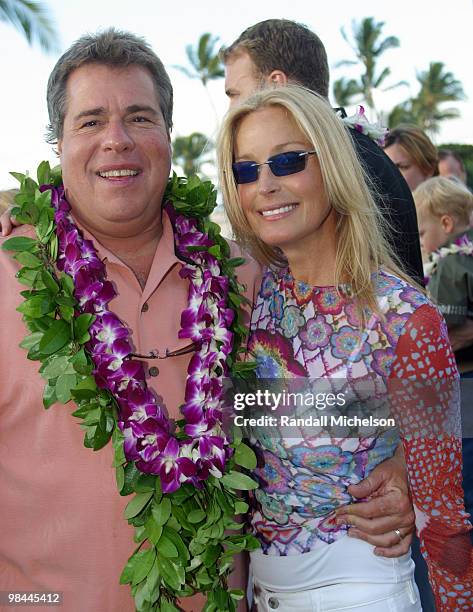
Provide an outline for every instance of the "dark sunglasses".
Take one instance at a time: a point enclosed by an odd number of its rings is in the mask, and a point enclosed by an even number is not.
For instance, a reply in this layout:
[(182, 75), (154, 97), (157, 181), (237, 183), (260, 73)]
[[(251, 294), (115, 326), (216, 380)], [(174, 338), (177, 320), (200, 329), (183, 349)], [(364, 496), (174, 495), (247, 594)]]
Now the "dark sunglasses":
[(268, 165), (273, 175), (279, 177), (294, 174), (302, 171), (305, 169), (308, 156), (316, 153), (316, 151), (289, 151), (269, 157), (267, 161), (262, 163), (257, 163), (253, 161), (242, 161), (233, 163), (232, 166), (234, 177), (237, 184), (241, 184), (250, 183), (258, 180), (259, 172), (259, 168), (264, 165)]

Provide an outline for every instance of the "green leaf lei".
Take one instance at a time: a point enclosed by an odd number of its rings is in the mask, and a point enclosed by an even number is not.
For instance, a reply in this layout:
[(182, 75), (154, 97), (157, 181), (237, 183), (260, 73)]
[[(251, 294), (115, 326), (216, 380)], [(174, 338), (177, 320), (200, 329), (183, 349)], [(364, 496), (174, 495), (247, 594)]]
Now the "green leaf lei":
[[(125, 518), (134, 526), (136, 547), (121, 575), (119, 582), (130, 585), (138, 612), (170, 612), (180, 610), (179, 598), (203, 592), (208, 598), (203, 612), (234, 612), (244, 593), (240, 590), (229, 590), (227, 584), (235, 553), (257, 549), (260, 543), (251, 535), (242, 533), (243, 524), (235, 521), (235, 516), (247, 513), (248, 505), (236, 492), (256, 488), (255, 481), (236, 470), (238, 465), (250, 469), (256, 467), (255, 455), (236, 431), (232, 445), (235, 451), (221, 480), (211, 475), (200, 491), (186, 483), (172, 494), (162, 494), (159, 476), (139, 472), (134, 463), (126, 461), (123, 445), (123, 435), (117, 425), (118, 407), (114, 397), (107, 391), (98, 388), (92, 374), (93, 364), (85, 346), (90, 338), (88, 331), (95, 316), (80, 312), (71, 277), (56, 268), (58, 245), (50, 191), (40, 192), (39, 185), (61, 185), (60, 167), (51, 169), (47, 162), (41, 162), (37, 172), (37, 182), (23, 174), (11, 173), (22, 183), (12, 212), (21, 223), (34, 225), (37, 238), (13, 237), (3, 243), (3, 249), (11, 251), (21, 266), (16, 279), (28, 288), (20, 293), (25, 300), (18, 308), (30, 333), (19, 345), (28, 351), (27, 358), (41, 362), (39, 371), (45, 380), (43, 403), (46, 409), (56, 402), (65, 403), (73, 401), (78, 405), (73, 415), (81, 420), (86, 447), (98, 450), (112, 440), (118, 490), (121, 496), (134, 495), (125, 510)], [(247, 331), (243, 324), (241, 306), (246, 302), (235, 276), (235, 268), (243, 263), (243, 258), (229, 258), (230, 250), (217, 225), (207, 219), (216, 202), (216, 193), (212, 184), (194, 177), (185, 180), (174, 175), (168, 182), (165, 199), (170, 200), (178, 213), (196, 218), (200, 229), (209, 236), (213, 244), (209, 249), (218, 260), (222, 271), (230, 280), (229, 305), (236, 315), (232, 324), (233, 350), (227, 362), (231, 375), (246, 378), (253, 376), (253, 364), (238, 360)]]

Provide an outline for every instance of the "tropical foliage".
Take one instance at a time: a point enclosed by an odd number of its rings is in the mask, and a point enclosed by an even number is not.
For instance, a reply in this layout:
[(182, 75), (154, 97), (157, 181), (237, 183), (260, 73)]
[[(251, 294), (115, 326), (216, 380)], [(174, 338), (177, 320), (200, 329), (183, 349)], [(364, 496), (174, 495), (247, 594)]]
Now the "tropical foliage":
[(20, 32), (24, 35), (29, 44), (38, 43), (43, 50), (48, 52), (57, 50), (59, 45), (58, 40), (58, 35), (51, 19), (48, 14), (48, 9), (43, 3), (29, 0), (0, 0), (0, 21), (8, 23), (12, 25)]
[(417, 95), (394, 107), (389, 117), (390, 128), (402, 122), (414, 123), (431, 134), (435, 134), (439, 132), (441, 122), (445, 120), (460, 117), (460, 111), (453, 107), (444, 107), (444, 103), (460, 101), (464, 99), (464, 92), (461, 84), (450, 71), (446, 70), (445, 65), (441, 62), (431, 62), (428, 69), (417, 74), (417, 80), (420, 86)]
[(405, 84), (404, 80), (386, 87), (385, 83), (391, 72), (390, 68), (386, 67), (381, 70), (378, 69), (379, 60), (384, 53), (390, 49), (399, 47), (400, 43), (398, 38), (394, 36), (382, 37), (382, 32), (385, 22), (376, 22), (373, 17), (368, 17), (359, 22), (352, 21), (352, 34), (351, 39), (342, 27), (340, 33), (353, 50), (356, 60), (344, 60), (338, 63), (337, 66), (351, 66), (361, 64), (363, 71), (359, 80), (343, 78), (334, 83), (333, 93), (337, 103), (342, 106), (350, 103), (355, 96), (360, 96), (366, 106), (372, 110), (376, 110), (373, 92), (377, 89), (388, 90)]
[(215, 49), (219, 39), (211, 35), (212, 34), (208, 32), (201, 35), (196, 46), (190, 45), (186, 45), (186, 53), (191, 69), (185, 66), (173, 65), (191, 79), (199, 79), (207, 92), (208, 98), (217, 121), (217, 113), (212, 99), (207, 86), (210, 81), (225, 77), (219, 51)]
[(182, 66), (175, 66), (190, 78), (196, 78), (200, 80), (204, 86), (207, 86), (208, 81), (224, 77), (224, 72), (219, 53), (215, 48), (218, 42), (218, 37), (213, 37), (209, 32), (202, 34), (196, 46), (190, 45), (186, 45), (186, 54), (192, 69)]
[(208, 155), (214, 150), (214, 144), (207, 136), (199, 132), (195, 132), (187, 136), (179, 136), (174, 139), (173, 144), (173, 163), (178, 165), (182, 170), (185, 176), (197, 175), (201, 174), (201, 169), (202, 165), (207, 163), (214, 164), (214, 158)]
[(340, 107), (345, 107), (350, 105), (355, 97), (360, 95), (361, 93), (360, 85), (357, 80), (344, 77), (342, 77), (333, 82), (333, 95), (336, 102)]

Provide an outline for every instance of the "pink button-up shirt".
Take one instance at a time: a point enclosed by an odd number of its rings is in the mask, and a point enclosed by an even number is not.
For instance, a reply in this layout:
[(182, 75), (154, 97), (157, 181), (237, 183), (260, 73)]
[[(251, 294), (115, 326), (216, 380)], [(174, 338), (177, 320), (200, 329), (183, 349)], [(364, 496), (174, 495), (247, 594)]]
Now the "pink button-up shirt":
[[(120, 497), (116, 486), (111, 444), (95, 453), (83, 446), (83, 433), (72, 414), (75, 404), (55, 405), (46, 411), (41, 403), (44, 381), (38, 373), (38, 362), (28, 361), (25, 350), (18, 347), (27, 331), (16, 308), (21, 302), (20, 291), (24, 288), (14, 278), (19, 266), (8, 253), (0, 252), (0, 565), (0, 590), (63, 591), (63, 611), (68, 612), (132, 612), (134, 606), (129, 586), (119, 585), (120, 574), (134, 548), (132, 529), (122, 515), (130, 497)], [(177, 339), (181, 312), (187, 305), (188, 283), (178, 275), (182, 264), (175, 255), (172, 228), (167, 215), (163, 213), (163, 235), (158, 245), (146, 286), (142, 289), (132, 270), (109, 251), (96, 243), (100, 257), (106, 261), (107, 274), (119, 293), (110, 307), (132, 331), (135, 353), (146, 354), (159, 349), (159, 354), (185, 347), (190, 341)], [(183, 402), (187, 367), (191, 353), (181, 356), (145, 362), (150, 387), (163, 398), (171, 416), (177, 417), (179, 405)], [(247, 296), (252, 300), (259, 275), (258, 265), (251, 262), (238, 269), (239, 281), (247, 285)], [(202, 609), (202, 598), (186, 599), (186, 609), (196, 612)], [(19, 227), (15, 235), (33, 235), (30, 227)]]

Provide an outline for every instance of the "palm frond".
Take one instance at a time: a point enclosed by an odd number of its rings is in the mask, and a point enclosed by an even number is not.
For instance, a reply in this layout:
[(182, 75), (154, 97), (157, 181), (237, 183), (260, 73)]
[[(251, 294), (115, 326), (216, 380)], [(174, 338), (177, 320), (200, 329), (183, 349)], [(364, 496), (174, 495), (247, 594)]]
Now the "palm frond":
[(207, 156), (214, 150), (214, 143), (205, 135), (199, 132), (195, 132), (187, 136), (179, 136), (174, 139), (173, 144), (173, 152), (172, 156), (173, 162), (181, 167), (186, 176), (200, 173), (201, 166), (206, 163), (214, 163), (213, 159)]
[(218, 37), (214, 37), (208, 32), (201, 35), (196, 46), (190, 44), (186, 46), (186, 53), (190, 66), (192, 67), (192, 71), (185, 67), (174, 66), (191, 78), (199, 78), (205, 87), (208, 81), (223, 77), (224, 72), (219, 53), (215, 48), (218, 42)]
[[(382, 85), (392, 72), (387, 66), (378, 75), (378, 63), (382, 54), (389, 49), (399, 47), (400, 43), (396, 36), (390, 36), (382, 38), (385, 22), (376, 20), (372, 17), (367, 17), (358, 22), (353, 19), (351, 37), (348, 36), (345, 30), (341, 27), (341, 34), (352, 49), (357, 60), (342, 60), (337, 63), (335, 67), (348, 66), (358, 63), (362, 65), (363, 72), (359, 78), (358, 87), (367, 105), (374, 110), (374, 90)], [(339, 84), (337, 94), (343, 98), (344, 93)], [(395, 84), (393, 88), (399, 85)]]
[(398, 87), (403, 86), (408, 86), (409, 84), (407, 81), (403, 80), (401, 80), (389, 86), (382, 88), (382, 90), (383, 92), (392, 90)]
[(354, 60), (339, 60), (334, 66), (334, 68), (337, 68), (345, 66), (349, 66), (358, 65), (359, 62)]
[(42, 49), (47, 52), (53, 52), (59, 50), (59, 38), (55, 27), (46, 7), (43, 3), (30, 0), (0, 0), (0, 21), (9, 23), (22, 33), (30, 45), (37, 42)]
[(354, 79), (349, 79), (342, 77), (334, 82), (333, 87), (333, 96), (338, 106), (344, 107), (350, 105), (355, 97), (360, 95), (362, 93), (358, 82)]
[(389, 37), (382, 41), (379, 45), (377, 49), (377, 54), (378, 56), (390, 49), (397, 48), (399, 48), (400, 44), (400, 43), (399, 39), (395, 36), (389, 36)]
[(460, 113), (459, 109), (452, 107), (445, 108), (444, 104), (450, 102), (458, 102), (465, 99), (463, 87), (460, 81), (456, 79), (452, 72), (448, 71), (442, 62), (431, 62), (426, 70), (417, 73), (417, 79), (420, 87), (417, 95), (394, 108), (389, 119), (393, 117), (398, 120), (406, 121), (405, 115), (408, 121), (412, 122), (433, 135), (439, 132), (441, 122), (459, 117)]
[(170, 67), (178, 70), (184, 74), (189, 78), (193, 79), (197, 78), (201, 78), (198, 75), (191, 71), (186, 67), (180, 65), (176, 65), (174, 64)]

